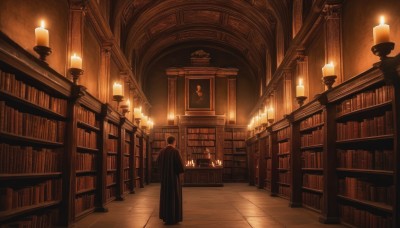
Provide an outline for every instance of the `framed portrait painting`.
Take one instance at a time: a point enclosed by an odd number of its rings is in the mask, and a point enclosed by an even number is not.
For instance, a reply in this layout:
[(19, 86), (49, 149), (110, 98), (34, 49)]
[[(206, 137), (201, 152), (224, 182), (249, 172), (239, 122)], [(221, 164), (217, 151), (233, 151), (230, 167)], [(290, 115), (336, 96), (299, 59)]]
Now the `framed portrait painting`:
[(185, 79), (185, 91), (186, 114), (202, 115), (215, 115), (214, 106), (214, 76), (187, 76)]

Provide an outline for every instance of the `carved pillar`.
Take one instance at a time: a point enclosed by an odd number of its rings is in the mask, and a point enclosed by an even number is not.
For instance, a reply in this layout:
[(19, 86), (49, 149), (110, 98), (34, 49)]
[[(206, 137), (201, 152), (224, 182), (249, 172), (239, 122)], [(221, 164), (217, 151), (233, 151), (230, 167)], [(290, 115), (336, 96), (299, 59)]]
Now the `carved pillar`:
[(176, 105), (177, 85), (177, 76), (175, 75), (168, 75), (168, 109), (167, 116), (168, 124), (169, 124), (173, 125), (175, 122), (176, 109)]
[(290, 70), (286, 70), (284, 73), (283, 82), (283, 86), (284, 92), (283, 90), (284, 100), (284, 114), (287, 115), (291, 113), (292, 111), (293, 102), (292, 89), (292, 73)]
[(103, 102), (104, 103), (111, 103), (110, 98), (111, 97), (109, 93), (110, 89), (109, 87), (113, 84), (110, 80), (110, 70), (111, 50), (111, 46), (109, 45), (105, 45), (102, 47), (101, 54), (100, 75), (98, 82), (99, 100)]
[(228, 84), (227, 82), (228, 89), (227, 87), (228, 93), (228, 107), (227, 118), (230, 124), (235, 124), (236, 122), (236, 84), (237, 78), (236, 80), (236, 75), (231, 75), (227, 78)]
[(324, 8), (323, 12), (325, 17), (325, 59), (326, 63), (334, 62), (335, 69), (335, 73), (337, 76), (336, 82), (335, 82), (334, 86), (336, 86), (343, 82), (342, 63), (342, 52), (341, 48), (342, 44), (342, 35), (341, 16), (341, 12), (342, 4), (330, 4), (328, 3)]
[(304, 50), (302, 48), (301, 50), (297, 50), (297, 74), (295, 78), (302, 78), (305, 88), (305, 95), (306, 97), (310, 97), (309, 90), (310, 85), (309, 81), (308, 70), (308, 58), (305, 54)]
[(293, 23), (292, 30), (292, 34), (293, 38), (295, 37), (301, 28), (303, 23), (303, 0), (293, 0), (293, 10), (292, 25)]

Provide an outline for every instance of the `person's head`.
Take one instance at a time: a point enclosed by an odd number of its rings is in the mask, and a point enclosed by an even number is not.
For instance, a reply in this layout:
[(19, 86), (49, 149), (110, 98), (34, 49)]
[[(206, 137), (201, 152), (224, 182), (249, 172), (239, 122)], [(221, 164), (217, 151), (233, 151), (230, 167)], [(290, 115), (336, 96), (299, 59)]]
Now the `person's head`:
[(176, 145), (176, 141), (175, 137), (171, 135), (172, 136), (168, 136), (167, 139), (167, 144), (171, 145), (175, 147)]
[(201, 90), (201, 85), (197, 85), (196, 87), (198, 92), (199, 91)]

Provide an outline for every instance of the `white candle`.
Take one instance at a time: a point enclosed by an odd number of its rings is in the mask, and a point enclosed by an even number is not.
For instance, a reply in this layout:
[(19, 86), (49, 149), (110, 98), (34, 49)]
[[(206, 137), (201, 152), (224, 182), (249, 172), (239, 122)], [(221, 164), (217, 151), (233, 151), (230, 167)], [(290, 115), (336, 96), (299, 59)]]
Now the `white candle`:
[(267, 116), (267, 117), (269, 120), (273, 120), (274, 118), (274, 111), (273, 107), (271, 107), (268, 109)]
[(168, 116), (168, 120), (172, 121), (176, 118), (175, 117), (174, 113), (169, 113)]
[(73, 56), (71, 56), (71, 68), (83, 69), (82, 68), (82, 59), (81, 57), (76, 55), (76, 54), (75, 52)]
[(142, 107), (138, 107), (140, 108), (134, 108), (134, 118), (137, 118), (135, 119), (139, 118), (140, 120), (141, 116), (141, 111)]
[(328, 64), (324, 64), (326, 65), (322, 68), (322, 71), (323, 77), (330, 76), (334, 75), (334, 66), (332, 62)]
[(304, 96), (305, 93), (304, 90), (303, 80), (300, 78), (299, 79), (299, 83), (296, 87), (296, 97), (299, 97)]
[(113, 87), (113, 96), (123, 96), (122, 89), (122, 85), (120, 83), (116, 82), (114, 82)]
[(141, 124), (143, 127), (147, 127), (148, 125), (148, 117), (144, 115), (143, 115), (141, 119)]
[(129, 98), (128, 98), (126, 102), (127, 107), (128, 105), (128, 110), (130, 111), (131, 106)]
[(374, 45), (386, 42), (390, 42), (390, 29), (389, 25), (385, 24), (384, 23), (384, 16), (381, 16), (380, 19), (380, 24), (374, 27), (373, 29), (373, 33)]
[(49, 47), (49, 34), (48, 30), (43, 27), (45, 27), (45, 23), (42, 19), (41, 24), (41, 26), (36, 28), (35, 31), (35, 40), (36, 46), (44, 46)]

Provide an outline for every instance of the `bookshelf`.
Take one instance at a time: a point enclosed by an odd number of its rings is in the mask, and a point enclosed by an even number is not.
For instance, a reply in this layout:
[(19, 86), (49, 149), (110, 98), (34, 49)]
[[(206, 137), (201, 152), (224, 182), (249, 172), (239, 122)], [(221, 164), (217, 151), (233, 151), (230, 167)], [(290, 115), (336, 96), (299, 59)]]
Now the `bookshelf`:
[(290, 149), (291, 129), (289, 125), (275, 132), (276, 134), (276, 141), (277, 147), (273, 153), (276, 153), (278, 166), (277, 169), (278, 177), (276, 182), (277, 186), (277, 192), (278, 196), (289, 200), (292, 192), (291, 185), (291, 147)]
[(151, 166), (148, 154), (148, 147), (149, 137), (146, 132), (143, 136), (142, 139), (142, 161), (141, 161), (143, 164), (143, 173), (142, 177), (143, 181), (143, 186), (144, 184), (148, 185), (150, 180), (150, 173), (149, 169)]
[(262, 167), (261, 172), (263, 172), (264, 179), (264, 183), (261, 187), (270, 192), (271, 192), (271, 188), (272, 170), (272, 155), (270, 145), (270, 136), (269, 131), (265, 131), (260, 141), (260, 150), (262, 155), (264, 159), (262, 161)]
[(396, 198), (394, 175), (395, 175), (394, 132), (395, 120), (393, 114), (393, 105), (394, 91), (392, 86), (388, 86), (380, 83), (363, 87), (338, 99), (334, 104), (336, 108), (336, 128), (337, 186), (337, 195), (340, 218), (342, 222), (354, 226), (392, 227), (396, 211), (395, 196)]
[(179, 148), (179, 140), (178, 134), (179, 136), (179, 130), (178, 126), (157, 126), (152, 130), (151, 135), (151, 144), (150, 142), (151, 148), (151, 176), (151, 182), (160, 182), (159, 177), (158, 166), (156, 162), (160, 150), (164, 148), (166, 145), (166, 138), (171, 135), (175, 137), (177, 142), (177, 148)]
[(96, 201), (100, 200), (97, 194), (98, 193), (99, 181), (98, 176), (102, 173), (98, 171), (101, 157), (99, 147), (101, 139), (100, 124), (100, 115), (83, 104), (78, 104), (74, 106), (77, 119), (76, 124), (76, 152), (75, 157), (76, 161), (75, 166), (75, 172), (74, 207), (74, 214), (75, 218), (79, 218), (86, 214), (95, 210)]
[(64, 170), (62, 162), (66, 155), (65, 136), (67, 121), (67, 113), (68, 85), (67, 81), (61, 81), (60, 85), (65, 85), (65, 89), (61, 90), (53, 89), (57, 82), (48, 82), (47, 76), (24, 69), (20, 69), (21, 62), (3, 58), (7, 54), (0, 50), (0, 103), (0, 215), (0, 223), (6, 226), (34, 226), (38, 221), (47, 226), (53, 226), (61, 222), (58, 215), (61, 211), (65, 184), (63, 178)]
[(121, 179), (123, 180), (121, 184), (120, 189), (122, 189), (122, 195), (135, 192), (134, 189), (134, 132), (136, 131), (136, 127), (130, 122), (125, 118), (123, 118), (122, 121), (123, 140), (122, 141), (123, 146), (122, 161), (122, 175)]
[(108, 118), (105, 124), (105, 129), (107, 150), (106, 162), (107, 160), (106, 173), (106, 201), (107, 203), (116, 199), (120, 197), (118, 194), (119, 189), (118, 188), (119, 178), (118, 173), (120, 172), (121, 166), (118, 166), (118, 160), (120, 157), (120, 152), (119, 143), (120, 135), (118, 123), (116, 121), (114, 122), (112, 118)]
[(223, 182), (245, 182), (247, 179), (247, 172), (248, 166), (247, 166), (246, 139), (246, 130), (244, 127), (236, 126), (226, 126), (224, 132), (224, 142), (223, 167)]
[(193, 160), (205, 158), (204, 150), (207, 148), (210, 153), (210, 159), (215, 160), (216, 158), (216, 129), (213, 127), (187, 127), (187, 140), (186, 142), (187, 160)]
[(143, 143), (142, 137), (142, 133), (140, 129), (135, 133), (134, 139), (135, 138), (134, 158), (134, 164), (135, 164), (134, 168), (135, 168), (134, 172), (135, 176), (134, 174), (135, 187), (138, 188), (142, 188), (144, 187), (143, 182), (143, 160), (142, 162), (143, 157), (142, 150), (143, 152), (143, 147), (142, 143)]

